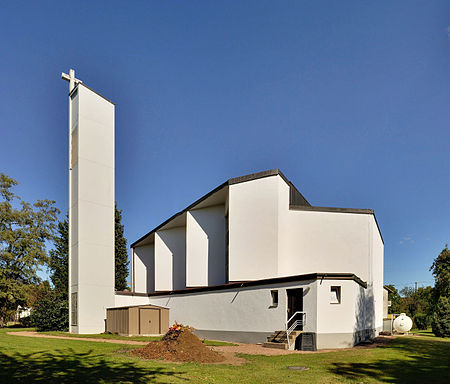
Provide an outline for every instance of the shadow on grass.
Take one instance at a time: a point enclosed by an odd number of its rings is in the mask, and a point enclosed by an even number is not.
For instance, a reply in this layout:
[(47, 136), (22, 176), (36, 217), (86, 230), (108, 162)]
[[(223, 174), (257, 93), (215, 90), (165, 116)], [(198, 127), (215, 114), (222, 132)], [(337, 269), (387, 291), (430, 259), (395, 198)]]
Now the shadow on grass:
[(40, 352), (24, 354), (20, 353), (6, 354), (0, 351), (0, 383), (33, 383), (37, 382), (50, 383), (97, 383), (101, 382), (116, 383), (122, 382), (137, 383), (146, 383), (161, 377), (179, 376), (181, 372), (176, 373), (163, 368), (147, 368), (136, 365), (132, 362), (120, 362), (108, 360), (91, 351), (84, 353), (78, 353), (71, 349), (57, 350), (50, 352)]
[[(365, 363), (334, 363), (330, 370), (333, 373), (344, 377), (347, 379), (360, 381), (369, 378), (376, 380), (377, 382), (394, 383), (450, 383), (450, 370), (449, 365), (450, 343), (445, 342), (405, 339), (397, 339), (387, 346), (381, 347), (384, 351), (385, 358), (381, 359), (377, 359), (373, 362)], [(377, 347), (377, 353), (381, 351)]]

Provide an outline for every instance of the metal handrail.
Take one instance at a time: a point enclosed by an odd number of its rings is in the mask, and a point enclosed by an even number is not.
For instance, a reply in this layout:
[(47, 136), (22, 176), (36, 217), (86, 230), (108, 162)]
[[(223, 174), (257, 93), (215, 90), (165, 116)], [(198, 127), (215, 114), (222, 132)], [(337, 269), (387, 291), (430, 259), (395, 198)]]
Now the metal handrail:
[[(292, 332), (299, 326), (304, 326), (306, 323), (306, 314), (305, 312), (297, 311), (287, 320), (286, 325), (286, 334), (288, 345), (288, 349), (290, 349), (290, 339), (289, 337)], [(296, 316), (299, 314), (303, 315), (302, 316), (301, 319), (296, 320), (291, 326), (288, 326), (290, 321)]]

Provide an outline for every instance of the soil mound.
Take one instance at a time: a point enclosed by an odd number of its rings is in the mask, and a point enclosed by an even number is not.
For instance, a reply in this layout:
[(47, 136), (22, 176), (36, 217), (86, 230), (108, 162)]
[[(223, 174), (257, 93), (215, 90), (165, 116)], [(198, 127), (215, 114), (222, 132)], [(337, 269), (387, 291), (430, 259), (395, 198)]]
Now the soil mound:
[(176, 362), (190, 362), (213, 363), (224, 361), (224, 357), (217, 352), (213, 351), (203, 344), (201, 340), (188, 329), (185, 329), (175, 337), (170, 337), (164, 336), (161, 341), (151, 342), (142, 348), (131, 351), (131, 353), (145, 359), (163, 359)]

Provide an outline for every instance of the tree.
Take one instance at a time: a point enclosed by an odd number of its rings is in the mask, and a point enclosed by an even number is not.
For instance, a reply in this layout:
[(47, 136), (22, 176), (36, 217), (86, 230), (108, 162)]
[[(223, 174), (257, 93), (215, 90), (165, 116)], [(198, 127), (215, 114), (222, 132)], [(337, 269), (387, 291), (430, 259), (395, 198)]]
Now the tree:
[(444, 248), (434, 261), (430, 269), (435, 279), (435, 284), (436, 298), (439, 298), (440, 296), (449, 297), (450, 295), (450, 252), (448, 248), (448, 244), (446, 244)]
[(59, 222), (57, 227), (58, 235), (54, 238), (54, 244), (55, 248), (50, 251), (50, 257), (49, 268), (51, 271), (51, 280), (54, 286), (54, 289), (60, 293), (62, 298), (68, 299), (68, 261), (69, 231), (68, 216), (64, 220)]
[(127, 242), (124, 236), (124, 227), (121, 222), (122, 218), (122, 210), (117, 209), (117, 202), (115, 205), (115, 289), (118, 291), (125, 291), (128, 287), (127, 281), (128, 273), (128, 261), (127, 246)]
[(388, 291), (388, 300), (391, 301), (391, 306), (389, 310), (390, 313), (401, 313), (402, 298), (401, 297), (398, 291), (395, 287), (394, 285), (387, 285), (392, 291), (393, 292)]
[(38, 331), (67, 331), (69, 322), (69, 309), (67, 297), (64, 297), (62, 292), (56, 289), (52, 289), (48, 284), (41, 284), (36, 291), (36, 298), (31, 315), (31, 321)]
[(48, 263), (48, 256), (46, 250), (46, 242), (53, 239), (56, 221), (59, 211), (54, 205), (55, 201), (45, 200), (38, 200), (33, 204), (27, 203), (12, 191), (19, 182), (0, 172), (0, 297), (0, 326), (3, 326), (8, 312), (16, 309), (18, 305), (27, 306), (28, 298), (28, 285), (35, 284), (39, 281), (37, 274), (38, 268)]
[(450, 337), (450, 253), (448, 249), (448, 243), (437, 257), (430, 268), (435, 279), (434, 295), (436, 304), (435, 311), (432, 322), (432, 328), (434, 335), (442, 337)]
[(433, 316), (432, 325), (432, 330), (435, 335), (439, 337), (450, 337), (450, 302), (449, 297), (441, 296), (438, 301), (435, 312)]
[(429, 286), (427, 287), (419, 287), (417, 290), (411, 287), (407, 287), (403, 288), (400, 292), (402, 296), (401, 312), (407, 313), (410, 317), (414, 317), (420, 314), (431, 316), (433, 311), (433, 299), (433, 288)]
[(69, 243), (68, 234), (68, 220), (67, 216), (64, 220), (59, 222), (57, 226), (57, 235), (54, 239), (54, 249), (50, 250), (49, 262), (48, 266), (50, 270), (50, 277), (53, 284), (53, 290), (48, 283), (46, 286), (42, 285), (36, 291), (34, 303), (31, 318), (32, 324), (36, 327), (38, 331), (67, 331), (69, 319), (68, 286), (68, 247)]

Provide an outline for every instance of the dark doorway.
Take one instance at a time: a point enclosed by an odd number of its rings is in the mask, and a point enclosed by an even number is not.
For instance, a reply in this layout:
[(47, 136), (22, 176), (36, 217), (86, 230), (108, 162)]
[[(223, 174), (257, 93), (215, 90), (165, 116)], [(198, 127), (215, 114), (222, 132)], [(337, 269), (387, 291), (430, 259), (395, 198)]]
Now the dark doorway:
[[(299, 288), (295, 289), (287, 289), (287, 319), (289, 319), (293, 316), (295, 312), (303, 311), (303, 288)], [(300, 320), (302, 316), (298, 315), (288, 322), (288, 327), (290, 327), (295, 320)], [(300, 328), (303, 329), (303, 324)]]

